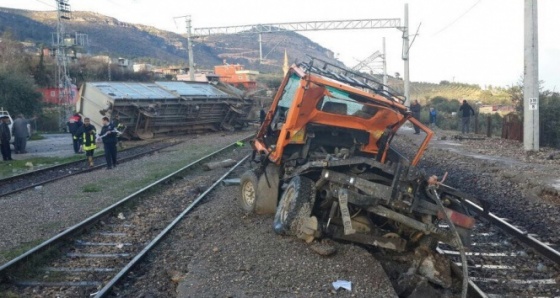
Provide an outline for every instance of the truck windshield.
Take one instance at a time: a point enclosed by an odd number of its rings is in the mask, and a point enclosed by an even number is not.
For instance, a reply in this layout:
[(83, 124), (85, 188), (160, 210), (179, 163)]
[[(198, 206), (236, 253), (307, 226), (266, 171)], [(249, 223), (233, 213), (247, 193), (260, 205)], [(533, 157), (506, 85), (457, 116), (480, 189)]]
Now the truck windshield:
[(300, 83), (300, 77), (295, 74), (292, 74), (289, 79), (283, 91), (283, 92), (282, 96), (278, 103), (278, 106), (285, 108), (290, 108), (290, 107), (295, 96), (295, 93)]
[(317, 106), (317, 109), (327, 113), (342, 115), (353, 116), (368, 119), (374, 116), (377, 111), (375, 107), (361, 103), (355, 100), (352, 95), (344, 91), (331, 87), (327, 86), (328, 94), (323, 97), (319, 102)]

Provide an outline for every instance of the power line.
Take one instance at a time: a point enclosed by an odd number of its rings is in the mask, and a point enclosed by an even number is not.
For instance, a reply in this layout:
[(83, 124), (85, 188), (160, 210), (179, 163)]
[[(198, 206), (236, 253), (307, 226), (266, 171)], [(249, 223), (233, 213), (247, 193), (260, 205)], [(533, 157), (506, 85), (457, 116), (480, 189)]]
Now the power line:
[(55, 8), (56, 8), (56, 6), (49, 4), (41, 0), (34, 0), (36, 1), (50, 7)]
[(454, 24), (469, 12), (483, 0), (479, 0), (475, 3), (463, 13), (460, 15), (454, 20), (443, 28), (432, 35), (432, 37), (433, 37), (444, 31), (450, 27)]

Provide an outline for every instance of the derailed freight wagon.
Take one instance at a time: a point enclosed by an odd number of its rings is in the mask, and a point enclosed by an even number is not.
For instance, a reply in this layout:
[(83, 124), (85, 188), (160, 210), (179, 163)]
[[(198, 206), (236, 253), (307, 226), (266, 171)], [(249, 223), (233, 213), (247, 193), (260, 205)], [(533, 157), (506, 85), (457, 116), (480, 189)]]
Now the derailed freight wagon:
[[(296, 236), (309, 242), (326, 237), (380, 247), (401, 252), (419, 250), (433, 253), (439, 241), (461, 248), (469, 242), (469, 233), (474, 224), (474, 219), (464, 203), (464, 195), (445, 185), (434, 176), (428, 176), (416, 167), (434, 132), (414, 118), (396, 94), (384, 86), (358, 74), (314, 58), (310, 63), (302, 63), (290, 69), (278, 91), (262, 125), (252, 143), (254, 167), (242, 175), (240, 186), (240, 205), (246, 212), (275, 214), (273, 228), (276, 233)], [(406, 121), (418, 125), (426, 136), (420, 145), (398, 138)], [(450, 287), (450, 279), (431, 277), (443, 287)], [(448, 220), (451, 229), (441, 227), (438, 222)]]
[(224, 85), (219, 89), (213, 85), (206, 83), (175, 81), (149, 83), (129, 82), (95, 82), (85, 83), (80, 90), (80, 95), (77, 105), (77, 111), (86, 117), (89, 117), (94, 125), (101, 126), (103, 116), (113, 118), (118, 115), (120, 123), (127, 127), (124, 133), (124, 137), (147, 139), (157, 134), (180, 133), (188, 133), (223, 130), (234, 130), (247, 124), (247, 117), (253, 105), (252, 100), (243, 98), (240, 93)]

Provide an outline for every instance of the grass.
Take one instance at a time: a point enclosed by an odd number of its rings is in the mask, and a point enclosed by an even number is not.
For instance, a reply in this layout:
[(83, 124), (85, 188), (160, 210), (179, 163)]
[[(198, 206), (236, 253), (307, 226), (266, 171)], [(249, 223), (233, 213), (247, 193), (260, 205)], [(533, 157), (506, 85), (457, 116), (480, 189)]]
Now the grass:
[(2, 251), (0, 252), (0, 256), (9, 261), (19, 256), (34, 247), (40, 244), (45, 240), (43, 239), (37, 239), (26, 243), (14, 249), (6, 251)]
[(75, 156), (67, 157), (63, 158), (57, 157), (36, 157), (23, 160), (14, 160), (7, 162), (3, 162), (3, 166), (0, 169), (0, 177), (4, 178), (16, 175), (33, 169), (25, 164), (31, 163), (35, 167), (41, 165), (41, 167), (55, 165), (79, 160), (84, 158), (84, 156)]
[(29, 139), (29, 141), (42, 140), (46, 138), (42, 135), (37, 133), (33, 133)]
[(103, 189), (97, 184), (87, 184), (83, 186), (83, 192), (89, 193), (92, 192), (99, 192)]
[[(40, 165), (41, 168), (52, 166), (60, 164), (67, 163), (80, 160), (85, 160), (85, 155), (72, 155), (74, 156), (62, 157), (35, 157), (22, 160), (13, 160), (8, 162), (4, 162), (0, 168), (0, 179), (1, 179), (17, 175), (35, 169)], [(96, 150), (95, 156), (99, 156), (104, 154), (102, 150), (100, 152)], [(26, 166), (30, 162), (34, 166), (32, 167)]]

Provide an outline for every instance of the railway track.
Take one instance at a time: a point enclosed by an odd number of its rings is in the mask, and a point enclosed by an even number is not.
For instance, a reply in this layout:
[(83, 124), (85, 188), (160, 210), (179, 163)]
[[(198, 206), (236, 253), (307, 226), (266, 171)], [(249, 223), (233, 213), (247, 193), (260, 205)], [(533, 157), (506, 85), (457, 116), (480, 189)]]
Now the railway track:
[[(71, 176), (103, 168), (106, 166), (105, 157), (102, 155), (94, 157), (95, 166), (91, 168), (87, 166), (85, 160), (80, 160), (61, 164), (41, 169), (10, 177), (0, 180), (0, 197), (13, 194), (41, 185), (59, 180)], [(181, 142), (173, 141), (159, 141), (119, 151), (118, 156), (118, 162), (122, 163), (127, 161), (136, 159), (142, 156), (147, 155), (166, 148), (179, 144)]]
[[(215, 187), (250, 156), (243, 156), (235, 166), (224, 173), (224, 169), (216, 169), (203, 177), (187, 173), (202, 163), (226, 152), (238, 144), (234, 143), (197, 160), (152, 183), (28, 251), (0, 267), (0, 293), (16, 293), (24, 297), (103, 297), (110, 293), (112, 288), (168, 233)], [(174, 185), (153, 196), (146, 195), (150, 191), (165, 184), (174, 183), (180, 178), (185, 186)], [(215, 181), (211, 186), (206, 187), (210, 180)], [(237, 150), (239, 157), (243, 154)]]
[[(466, 252), (469, 276), (468, 297), (560, 297), (560, 253), (551, 244), (540, 241), (537, 235), (531, 234), (522, 228), (509, 223), (507, 219), (501, 218), (490, 212), (485, 212), (483, 208), (468, 200), (466, 201), (470, 209), (478, 214), (479, 220), (471, 232), (471, 240), (472, 244), (468, 252)], [(440, 243), (437, 248), (438, 252), (450, 258), (453, 263), (454, 271), (459, 273), (461, 264), (459, 252), (448, 245)]]

